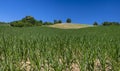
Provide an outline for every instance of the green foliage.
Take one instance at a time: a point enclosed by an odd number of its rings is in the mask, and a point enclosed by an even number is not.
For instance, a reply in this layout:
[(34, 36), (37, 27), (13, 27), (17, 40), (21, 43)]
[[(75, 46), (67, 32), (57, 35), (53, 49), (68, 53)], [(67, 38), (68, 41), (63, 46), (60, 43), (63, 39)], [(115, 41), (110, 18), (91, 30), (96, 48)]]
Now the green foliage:
[(96, 26), (99, 24), (96, 22), (94, 22), (93, 25)]
[(30, 16), (27, 16), (21, 20), (26, 23), (26, 22), (30, 24), (35, 25), (36, 23), (36, 19), (35, 21), (34, 17)]
[(12, 21), (10, 25), (14, 27), (23, 27), (24, 25), (22, 21), (14, 21), (13, 23)]
[(120, 25), (120, 23), (118, 22), (103, 22), (102, 25), (105, 26), (118, 25), (116, 26)]
[(103, 27), (104, 26), (87, 28), (77, 29), (59, 29), (44, 27), (24, 27), (21, 29), (17, 27), (16, 28), (8, 27), (7, 26), (3, 27), (0, 26), (0, 71), (67, 71), (65, 70), (70, 71), (75, 68), (78, 68), (79, 70), (80, 71), (95, 71), (96, 67), (97, 69), (98, 67), (99, 71), (105, 71), (106, 67), (112, 69), (108, 71), (120, 71), (120, 39), (120, 31), (119, 33), (120, 28), (119, 26), (115, 26)]
[(38, 22), (42, 24), (44, 22), (42, 20), (38, 21)]
[(54, 20), (54, 24), (57, 24), (58, 23), (57, 20)]
[(36, 21), (35, 27), (36, 26), (42, 26), (43, 23), (41, 19), (40, 21)]
[(4, 22), (0, 22), (0, 24), (9, 24), (5, 22)]
[(63, 22), (60, 20), (54, 20), (54, 24), (59, 24)]
[(51, 22), (44, 22), (43, 25), (53, 25), (53, 23)]
[(60, 20), (58, 20), (58, 23), (62, 23), (62, 21)]
[(31, 26), (41, 26), (42, 25), (42, 21), (38, 21), (34, 19), (35, 18), (31, 16), (27, 16), (21, 20), (17, 21), (14, 21), (9, 24), (14, 27), (18, 27)]
[(9, 23), (5, 22), (0, 22), (0, 26), (9, 26)]
[(71, 23), (72, 22), (70, 18), (69, 17), (66, 21), (66, 23)]

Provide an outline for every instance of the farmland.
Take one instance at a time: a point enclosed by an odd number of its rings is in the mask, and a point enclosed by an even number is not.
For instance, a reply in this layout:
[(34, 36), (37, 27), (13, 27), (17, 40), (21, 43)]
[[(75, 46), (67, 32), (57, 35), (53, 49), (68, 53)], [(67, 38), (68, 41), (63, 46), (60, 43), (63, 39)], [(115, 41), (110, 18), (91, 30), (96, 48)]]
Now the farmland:
[(92, 27), (91, 25), (80, 24), (76, 24), (66, 23), (62, 23), (64, 24), (59, 24), (49, 25), (49, 27), (57, 28), (64, 29), (77, 29), (81, 28)]
[(108, 26), (92, 27), (77, 29), (61, 29), (46, 27), (21, 27), (23, 28), (16, 27), (4, 26), (0, 26), (0, 71), (120, 71), (120, 26)]

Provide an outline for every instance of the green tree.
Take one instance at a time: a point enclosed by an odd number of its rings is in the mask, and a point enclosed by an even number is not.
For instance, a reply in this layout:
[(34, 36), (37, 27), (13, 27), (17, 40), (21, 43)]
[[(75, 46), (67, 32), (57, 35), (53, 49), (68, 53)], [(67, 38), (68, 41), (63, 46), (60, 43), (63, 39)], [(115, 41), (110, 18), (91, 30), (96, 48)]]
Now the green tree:
[(43, 25), (53, 25), (53, 23), (51, 22), (44, 22)]
[(38, 22), (42, 24), (44, 22), (41, 20)]
[(66, 23), (71, 23), (72, 22), (70, 18), (69, 17), (66, 21)]
[(14, 21), (10, 23), (11, 26), (16, 27), (23, 27), (24, 25), (22, 21)]
[(36, 19), (35, 21), (34, 17), (30, 16), (27, 16), (21, 20), (24, 22), (26, 22), (31, 24), (34, 25), (36, 24)]
[(56, 20), (54, 20), (54, 24), (57, 24), (59, 22)]
[(120, 23), (118, 22), (103, 22), (102, 25), (105, 26), (118, 25), (116, 26), (120, 25)]
[(96, 22), (94, 22), (93, 25), (96, 26), (99, 24)]
[(40, 21), (36, 21), (36, 25), (35, 23), (36, 26), (41, 26), (43, 23), (41, 19)]
[(42, 20), (38, 21), (33, 17), (31, 16), (27, 16), (21, 20), (18, 21), (14, 21), (10, 23), (11, 26), (16, 27), (31, 26), (41, 26), (42, 24)]
[(60, 20), (58, 20), (58, 23), (62, 23), (62, 21)]
[(63, 22), (60, 20), (54, 20), (54, 24), (59, 24)]

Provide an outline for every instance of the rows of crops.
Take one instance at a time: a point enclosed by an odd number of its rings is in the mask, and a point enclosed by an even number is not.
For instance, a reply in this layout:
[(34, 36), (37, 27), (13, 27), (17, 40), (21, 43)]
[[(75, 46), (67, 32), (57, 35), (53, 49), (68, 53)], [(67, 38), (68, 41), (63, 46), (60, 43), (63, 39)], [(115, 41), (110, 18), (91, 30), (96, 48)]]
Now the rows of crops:
[(65, 29), (67, 30), (59, 29), (44, 27), (28, 27), (18, 28), (6, 26), (2, 26), (1, 28), (0, 26), (0, 71), (120, 71), (120, 27), (115, 26), (107, 27), (96, 27), (77, 29)]

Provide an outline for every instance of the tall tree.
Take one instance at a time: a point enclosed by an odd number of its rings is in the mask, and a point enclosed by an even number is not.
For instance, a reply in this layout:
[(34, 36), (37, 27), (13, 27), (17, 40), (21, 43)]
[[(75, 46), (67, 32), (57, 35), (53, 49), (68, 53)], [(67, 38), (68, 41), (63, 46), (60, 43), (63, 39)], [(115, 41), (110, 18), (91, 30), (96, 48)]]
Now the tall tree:
[(71, 23), (71, 19), (69, 17), (66, 21), (66, 23)]
[(54, 20), (54, 24), (58, 24), (62, 23), (62, 20)]
[(99, 24), (96, 22), (94, 22), (93, 25), (96, 26)]
[(24, 22), (27, 22), (34, 25), (36, 23), (36, 19), (35, 21), (34, 17), (30, 16), (27, 16), (21, 20)]
[(62, 23), (62, 21), (60, 20), (58, 20), (58, 23)]
[(57, 24), (58, 23), (57, 20), (54, 20), (54, 24)]

